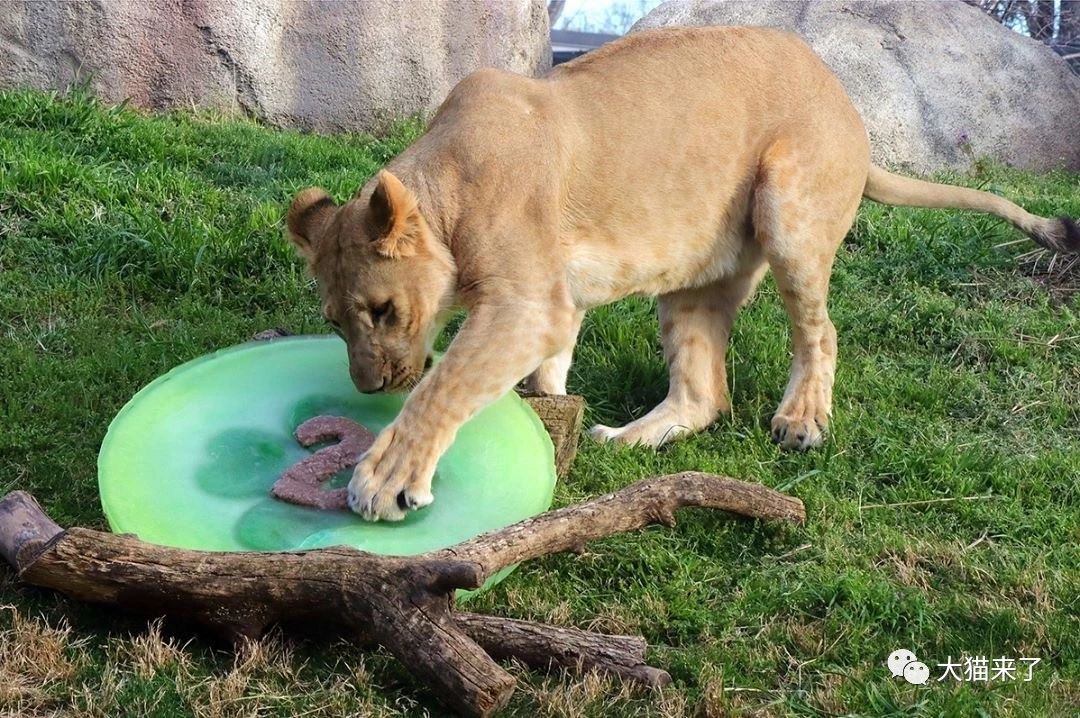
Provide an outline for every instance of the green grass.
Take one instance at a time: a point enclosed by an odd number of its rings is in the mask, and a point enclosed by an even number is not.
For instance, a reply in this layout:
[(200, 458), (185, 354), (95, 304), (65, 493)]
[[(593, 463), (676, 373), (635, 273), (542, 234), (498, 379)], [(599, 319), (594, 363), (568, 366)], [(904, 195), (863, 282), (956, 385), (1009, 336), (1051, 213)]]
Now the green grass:
[[(785, 315), (769, 281), (738, 321), (730, 352), (734, 413), (707, 431), (657, 452), (583, 443), (571, 476), (556, 491), (559, 506), (659, 473), (695, 468), (735, 476), (793, 492), (806, 503), (809, 521), (803, 529), (740, 523), (702, 510), (683, 513), (675, 530), (659, 528), (597, 542), (583, 556), (556, 556), (530, 563), (473, 605), (480, 610), (646, 636), (652, 662), (671, 671), (675, 684), (661, 696), (592, 679), (514, 671), (523, 680), (510, 715), (734, 715), (1064, 716), (1080, 702), (1080, 299), (1050, 292), (1018, 271), (1016, 233), (991, 218), (962, 213), (887, 208), (867, 202), (837, 260), (830, 303), (840, 342), (832, 437), (826, 447), (800, 456), (781, 453), (768, 440), (768, 421), (785, 385), (789, 351)], [(176, 114), (150, 118), (125, 108), (106, 108), (84, 97), (0, 92), (0, 492), (28, 488), (61, 524), (105, 527), (96, 492), (95, 456), (109, 421), (135, 391), (169, 368), (273, 326), (323, 333), (313, 287), (280, 235), (283, 209), (296, 189), (317, 183), (344, 199), (419, 132), (417, 122), (404, 123), (387, 138), (305, 136), (207, 115)], [(22, 586), (8, 570), (0, 572), (0, 715), (376, 715), (441, 713), (438, 703), (384, 652), (364, 653), (344, 643), (276, 635), (236, 657), (198, 633), (146, 631), (146, 623)], [(642, 414), (666, 392), (652, 301), (629, 300), (589, 314), (569, 385), (589, 401), (589, 420), (618, 425)], [(1080, 175), (1065, 173), (1038, 175), (985, 166), (955, 181), (1005, 194), (1037, 213), (1080, 215)], [(1031, 682), (935, 683), (949, 654), (1041, 658)], [(931, 665), (931, 685), (914, 688), (887, 675), (885, 657), (903, 646)]]

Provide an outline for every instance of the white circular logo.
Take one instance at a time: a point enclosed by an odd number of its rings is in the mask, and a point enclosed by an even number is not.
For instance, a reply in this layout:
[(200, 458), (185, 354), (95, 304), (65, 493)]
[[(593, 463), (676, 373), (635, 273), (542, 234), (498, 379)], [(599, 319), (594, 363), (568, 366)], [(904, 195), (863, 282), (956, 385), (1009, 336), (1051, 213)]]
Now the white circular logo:
[(908, 663), (903, 670), (903, 677), (909, 683), (915, 685), (922, 685), (926, 683), (929, 677), (929, 669), (927, 665), (916, 660)]
[(891, 674), (895, 677), (900, 677), (904, 675), (904, 668), (910, 663), (917, 661), (915, 654), (911, 651), (907, 649), (900, 649), (892, 651), (887, 660), (887, 664)]

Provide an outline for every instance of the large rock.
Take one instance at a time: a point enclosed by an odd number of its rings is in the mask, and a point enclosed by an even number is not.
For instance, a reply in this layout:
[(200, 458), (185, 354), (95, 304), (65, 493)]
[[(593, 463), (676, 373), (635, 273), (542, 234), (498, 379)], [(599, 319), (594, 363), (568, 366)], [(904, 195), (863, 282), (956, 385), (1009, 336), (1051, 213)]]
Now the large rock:
[(112, 102), (130, 98), (133, 104), (153, 109), (198, 106), (241, 111), (273, 124), (320, 130), (370, 129), (386, 118), (435, 109), (457, 81), (479, 67), (496, 67), (526, 74), (540, 73), (551, 64), (545, 0), (407, 0), (368, 0), (325, 2), (306, 0), (97, 0), (93, 2), (47, 2), (0, 0), (0, 87), (64, 88), (74, 82), (88, 81), (96, 93)]
[(837, 74), (861, 112), (871, 138), (875, 162), (925, 172), (946, 168), (968, 168), (973, 157), (985, 156), (1023, 168), (1043, 170), (1063, 167), (1080, 170), (1080, 80), (1060, 57), (1044, 45), (1006, 29), (975, 8), (956, 0), (929, 2), (818, 2), (783, 0), (728, 1), (724, 0), (673, 0), (660, 6), (634, 26), (634, 30), (673, 25), (758, 25), (797, 31)]

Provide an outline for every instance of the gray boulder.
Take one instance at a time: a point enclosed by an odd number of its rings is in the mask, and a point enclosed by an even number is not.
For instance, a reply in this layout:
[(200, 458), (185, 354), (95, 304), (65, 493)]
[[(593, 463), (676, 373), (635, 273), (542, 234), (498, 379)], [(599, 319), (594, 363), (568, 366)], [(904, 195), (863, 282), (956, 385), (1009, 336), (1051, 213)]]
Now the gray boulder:
[(1042, 44), (1004, 28), (977, 9), (956, 0), (928, 2), (819, 2), (783, 0), (670, 0), (638, 22), (632, 30), (677, 25), (755, 25), (776, 27), (798, 32), (838, 75), (863, 117), (873, 144), (875, 162), (925, 173), (945, 168), (966, 169), (973, 158), (985, 156), (1022, 168), (1040, 170), (1056, 168), (1080, 169), (1080, 80), (1059, 56)]
[(74, 82), (88, 82), (98, 95), (110, 101), (129, 99), (135, 105), (155, 109), (198, 106), (245, 113), (272, 124), (325, 131), (371, 129), (387, 118), (435, 109), (457, 81), (479, 67), (495, 67), (525, 74), (542, 73), (550, 64), (549, 34), (545, 0), (408, 0), (367, 0), (328, 2), (305, 0), (229, 0), (190, 2), (183, 0), (97, 0), (93, 2), (36, 2), (32, 0), (0, 0), (0, 86), (62, 89)]

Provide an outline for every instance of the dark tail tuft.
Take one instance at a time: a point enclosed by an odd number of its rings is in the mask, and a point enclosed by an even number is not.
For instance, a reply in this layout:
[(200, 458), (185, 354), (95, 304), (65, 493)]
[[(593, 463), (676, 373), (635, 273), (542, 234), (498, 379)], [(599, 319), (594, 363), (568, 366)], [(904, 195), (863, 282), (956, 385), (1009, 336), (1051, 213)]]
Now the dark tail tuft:
[(1067, 217), (1063, 216), (1058, 218), (1064, 229), (1066, 250), (1073, 253), (1080, 253), (1080, 228), (1075, 221)]
[(1067, 217), (1062, 216), (1054, 219), (1045, 220), (1045, 225), (1031, 233), (1031, 238), (1040, 245), (1052, 251), (1063, 253), (1080, 253), (1080, 228), (1075, 221)]

